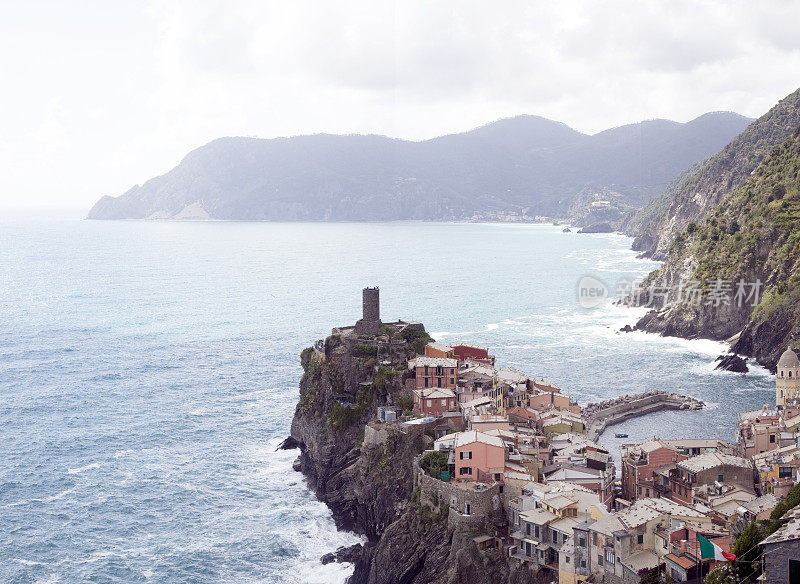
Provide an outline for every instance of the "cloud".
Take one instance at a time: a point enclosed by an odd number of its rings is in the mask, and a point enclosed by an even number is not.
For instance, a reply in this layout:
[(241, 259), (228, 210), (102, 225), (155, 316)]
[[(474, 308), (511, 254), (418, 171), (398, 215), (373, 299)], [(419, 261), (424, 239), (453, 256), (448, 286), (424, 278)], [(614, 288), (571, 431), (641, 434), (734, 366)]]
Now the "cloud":
[(795, 30), (800, 18), (800, 1), (733, 2), (717, 0), (528, 2), (504, 0), (498, 2), (414, 0), (381, 2), (354, 0), (276, 2), (196, 0), (154, 1), (147, 5), (57, 8), (45, 14), (20, 4), (0, 25), (1, 63), (15, 78), (14, 91), (0, 95), (0, 105), (8, 117), (0, 143), (0, 203), (21, 199), (45, 204), (68, 199), (88, 206), (102, 194), (116, 195), (177, 163), (189, 150), (222, 135), (280, 136), (319, 132), (380, 133), (416, 140), (465, 129), (519, 113), (543, 115), (589, 133), (654, 116), (686, 121), (707, 111), (728, 109), (755, 117), (800, 85), (800, 39)]

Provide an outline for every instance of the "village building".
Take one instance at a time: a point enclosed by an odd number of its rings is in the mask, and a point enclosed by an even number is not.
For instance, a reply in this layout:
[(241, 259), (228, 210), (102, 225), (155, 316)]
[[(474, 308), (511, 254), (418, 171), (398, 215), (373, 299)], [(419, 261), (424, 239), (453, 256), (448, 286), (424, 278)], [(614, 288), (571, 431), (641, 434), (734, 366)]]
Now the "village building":
[(428, 416), (439, 417), (443, 416), (447, 412), (453, 412), (457, 411), (457, 400), (453, 389), (432, 387), (434, 388), (413, 389), (414, 410)]
[(436, 357), (454, 359), (454, 350), (452, 347), (439, 343), (432, 342), (427, 344), (424, 348), (424, 356), (429, 357)]
[(493, 367), (495, 362), (495, 357), (489, 353), (487, 348), (461, 343), (457, 343), (452, 345), (453, 356), (461, 362), (468, 360), (485, 364)]
[(682, 504), (690, 505), (699, 500), (708, 500), (709, 496), (704, 487), (713, 486), (712, 493), (718, 491), (722, 494), (723, 484), (732, 485), (751, 494), (754, 493), (754, 472), (751, 460), (731, 455), (714, 452), (703, 454), (657, 468), (653, 474), (655, 482), (654, 489), (658, 496), (665, 497)]
[(772, 494), (779, 497), (784, 497), (792, 487), (800, 481), (800, 448), (795, 443), (778, 449), (754, 455), (753, 460), (758, 476), (761, 492)]
[(751, 458), (755, 455), (774, 450), (791, 444), (794, 440), (792, 434), (786, 434), (781, 411), (769, 409), (768, 405), (764, 405), (762, 409), (738, 413), (738, 442), (746, 457)]
[(656, 547), (657, 531), (665, 532), (680, 527), (688, 520), (701, 525), (711, 526), (711, 519), (698, 511), (664, 499), (645, 498), (635, 502), (625, 510), (610, 514), (604, 518), (588, 526), (588, 536), (585, 540), (585, 546), (581, 547), (580, 541), (576, 542), (576, 553), (582, 550), (588, 564), (589, 571), (598, 579), (604, 579), (617, 582), (638, 582), (640, 578), (637, 572), (644, 568), (651, 569), (657, 567), (661, 558), (668, 553), (668, 548), (663, 547), (663, 543)]
[(654, 484), (654, 474), (655, 470), (671, 463), (675, 463), (687, 459), (685, 455), (679, 453), (676, 448), (666, 445), (663, 441), (655, 439), (636, 445), (625, 445), (621, 446), (622, 486), (622, 497), (630, 502), (637, 499), (658, 496)]
[[(510, 522), (514, 546), (511, 556), (518, 560), (559, 571), (560, 557), (564, 545), (573, 537), (573, 529), (586, 520), (596, 520), (605, 516), (608, 512), (595, 493), (576, 485), (551, 481), (545, 484), (531, 482), (525, 486), (521, 495), (510, 503)], [(572, 550), (567, 550), (568, 555), (572, 555)]]
[(415, 385), (416, 389), (434, 388), (445, 388), (455, 391), (457, 387), (458, 371), (458, 362), (454, 359), (443, 357), (433, 357), (420, 356), (409, 360), (408, 367), (415, 373)]
[(499, 437), (472, 430), (463, 432), (450, 434), (436, 440), (433, 445), (436, 450), (452, 452), (449, 462), (452, 466), (452, 476), (457, 481), (502, 482), (505, 469), (505, 445)]

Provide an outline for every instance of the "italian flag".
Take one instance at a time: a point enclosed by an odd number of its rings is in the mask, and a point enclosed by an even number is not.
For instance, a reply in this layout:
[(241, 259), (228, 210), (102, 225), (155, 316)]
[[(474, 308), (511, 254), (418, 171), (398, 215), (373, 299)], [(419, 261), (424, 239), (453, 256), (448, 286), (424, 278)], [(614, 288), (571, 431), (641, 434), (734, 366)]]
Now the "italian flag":
[(701, 557), (703, 559), (713, 559), (719, 561), (733, 561), (737, 558), (734, 554), (724, 551), (718, 546), (701, 535), (698, 534), (698, 540), (700, 545)]

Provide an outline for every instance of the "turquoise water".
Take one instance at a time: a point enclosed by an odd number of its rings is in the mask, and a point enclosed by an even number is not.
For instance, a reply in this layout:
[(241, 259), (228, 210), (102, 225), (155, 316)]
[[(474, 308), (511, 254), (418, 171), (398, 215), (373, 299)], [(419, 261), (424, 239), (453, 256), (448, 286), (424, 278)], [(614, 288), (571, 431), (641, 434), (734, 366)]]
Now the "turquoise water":
[[(772, 379), (761, 369), (745, 376), (712, 372), (721, 345), (616, 332), (638, 314), (627, 308), (580, 309), (576, 303), (576, 283), (588, 273), (608, 282), (645, 275), (655, 264), (635, 258), (625, 237), (567, 234), (553, 226), (408, 223), (376, 224), (155, 223), (139, 222), (27, 221), (0, 223), (0, 439), (4, 454), (0, 470), (0, 582), (142, 582), (165, 583), (332, 582), (346, 578), (348, 566), (319, 566), (319, 556), (359, 538), (335, 531), (328, 509), (314, 499), (290, 465), (296, 453), (274, 451), (288, 431), (297, 397), (300, 351), (338, 325), (352, 324), (359, 316), (361, 287), (380, 285), (382, 317), (421, 320), (439, 341), (460, 339), (492, 347), (500, 365), (510, 365), (552, 381), (584, 402), (655, 388), (680, 391), (704, 399), (710, 406), (702, 413), (664, 412), (618, 426), (635, 440), (652, 436), (718, 436), (733, 439), (736, 412), (774, 400)], [(617, 447), (610, 431), (605, 443)]]

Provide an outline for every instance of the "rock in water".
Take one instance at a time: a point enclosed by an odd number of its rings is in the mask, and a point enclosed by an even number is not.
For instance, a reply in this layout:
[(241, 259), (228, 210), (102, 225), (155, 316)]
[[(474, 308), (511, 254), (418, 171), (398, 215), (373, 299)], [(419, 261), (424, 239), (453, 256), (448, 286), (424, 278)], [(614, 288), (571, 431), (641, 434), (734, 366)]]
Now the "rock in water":
[(739, 373), (745, 373), (749, 370), (745, 359), (735, 354), (731, 353), (726, 355), (721, 355), (715, 360), (719, 362), (715, 368)]
[(610, 224), (606, 222), (597, 223), (581, 228), (577, 233), (581, 234), (590, 233), (613, 233), (614, 229)]
[(562, 231), (562, 232), (567, 233), (571, 233), (571, 229), (569, 227), (565, 227)]
[(334, 562), (341, 563), (356, 563), (361, 556), (362, 548), (362, 544), (355, 544), (351, 546), (343, 546), (339, 548), (334, 552), (326, 554), (321, 557), (320, 561), (324, 565)]
[(290, 450), (298, 448), (300, 444), (293, 436), (289, 436), (278, 446), (277, 450)]
[(625, 326), (619, 329), (621, 333), (622, 332), (632, 332), (635, 330), (634, 329), (630, 324), (626, 324)]

